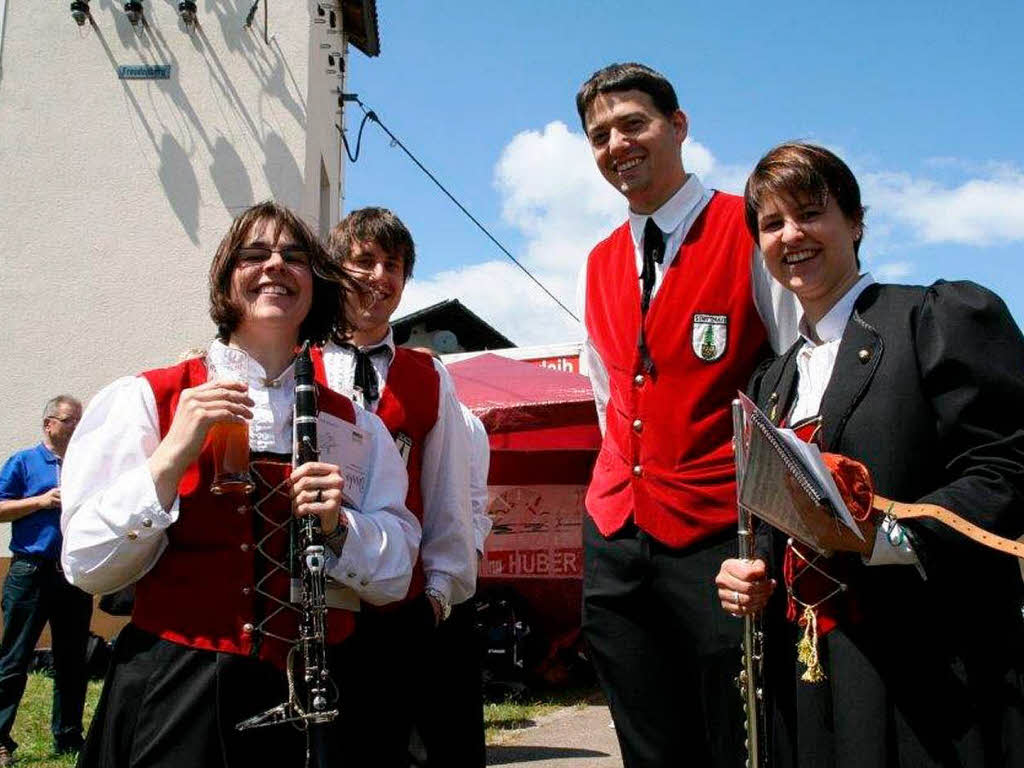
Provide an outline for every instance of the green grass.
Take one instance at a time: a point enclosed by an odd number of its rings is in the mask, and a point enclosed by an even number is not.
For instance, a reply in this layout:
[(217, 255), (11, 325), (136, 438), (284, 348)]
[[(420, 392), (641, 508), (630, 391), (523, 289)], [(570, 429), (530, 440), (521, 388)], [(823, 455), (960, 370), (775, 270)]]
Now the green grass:
[[(12, 731), (12, 738), (20, 745), (15, 753), (18, 766), (33, 766), (37, 768), (74, 768), (76, 755), (55, 756), (50, 728), (52, 697), (52, 679), (41, 674), (31, 674)], [(100, 681), (90, 681), (88, 688), (83, 721), (86, 730), (92, 717), (102, 685)]]
[(593, 687), (546, 691), (531, 691), (499, 701), (488, 701), (484, 707), (485, 732), (487, 743), (492, 744), (501, 739), (501, 735), (505, 732), (532, 726), (540, 719), (565, 707), (582, 707), (594, 702), (603, 700), (599, 691)]
[[(50, 726), (52, 695), (52, 679), (40, 674), (31, 674), (18, 713), (12, 735), (19, 745), (16, 754), (18, 766), (38, 768), (73, 768), (76, 759), (73, 755), (58, 756), (54, 754)], [(484, 713), (487, 743), (495, 743), (506, 732), (531, 726), (539, 719), (567, 706), (584, 706), (600, 698), (600, 693), (592, 687), (550, 691), (528, 691), (501, 701), (490, 701), (485, 704)], [(83, 723), (86, 731), (92, 718), (101, 688), (101, 682), (91, 681), (88, 689)]]

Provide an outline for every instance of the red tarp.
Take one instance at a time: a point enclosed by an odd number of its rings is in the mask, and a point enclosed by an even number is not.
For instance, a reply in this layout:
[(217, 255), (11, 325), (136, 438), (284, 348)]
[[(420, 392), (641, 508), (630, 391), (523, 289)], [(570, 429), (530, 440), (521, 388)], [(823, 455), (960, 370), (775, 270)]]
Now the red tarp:
[(574, 636), (579, 627), (582, 577), (582, 520), (585, 492), (601, 440), (589, 379), (575, 373), (551, 370), (532, 363), (485, 354), (448, 366), (460, 400), (480, 417), (489, 435), (491, 450), (488, 511), (494, 523), (486, 548), (480, 576), (480, 587), (504, 586), (512, 588), (529, 606), (531, 624), (553, 642)]
[(579, 374), (551, 370), (532, 363), (514, 360), (491, 354), (484, 354), (449, 366), (460, 401), (473, 410), (484, 424), (491, 439), (492, 449), (533, 451), (542, 450), (599, 450), (600, 440), (590, 381)]

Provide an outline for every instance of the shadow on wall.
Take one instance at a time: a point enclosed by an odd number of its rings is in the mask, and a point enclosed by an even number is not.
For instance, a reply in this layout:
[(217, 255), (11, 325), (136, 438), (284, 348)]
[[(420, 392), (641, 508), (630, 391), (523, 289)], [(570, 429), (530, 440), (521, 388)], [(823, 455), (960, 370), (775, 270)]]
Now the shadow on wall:
[(218, 136), (214, 142), (213, 161), (209, 168), (212, 179), (225, 208), (233, 215), (255, 203), (253, 188), (244, 163), (232, 144), (223, 136)]
[(287, 202), (291, 205), (297, 204), (301, 196), (302, 184), (302, 173), (293, 155), (284, 141), (277, 133), (269, 132), (266, 137), (264, 147), (265, 158), (263, 168), (273, 199)]
[(275, 96), (298, 123), (304, 125), (306, 118), (305, 112), (304, 91), (297, 82), (271, 29), (269, 39), (270, 47), (263, 43), (262, 10), (254, 16), (252, 29), (245, 29), (242, 22), (252, 6), (252, 0), (208, 0), (207, 6), (216, 16), (229, 52), (243, 55), (260, 84), (264, 92)]
[(166, 133), (162, 136), (160, 150), (160, 165), (158, 175), (172, 209), (194, 244), (198, 246), (199, 208), (199, 186), (188, 156), (177, 140), (171, 135)]
[[(198, 183), (188, 155), (177, 140), (165, 131), (159, 140), (128, 82), (121, 79), (121, 85), (126, 101), (132, 108), (138, 121), (159, 159), (159, 167), (153, 170), (164, 188), (169, 203), (193, 243), (198, 245), (198, 224), (199, 192)], [(94, 24), (92, 30), (107, 56), (115, 73), (118, 63), (99, 27)]]
[[(233, 139), (236, 135), (251, 137), (252, 152), (263, 151), (263, 172), (272, 197), (295, 206), (301, 197), (302, 171), (279, 132), (269, 128), (262, 114), (254, 119), (201, 26), (188, 33), (192, 43), (207, 65), (209, 80), (216, 86), (223, 118), (229, 122), (226, 133), (211, 141), (203, 122), (181, 86), (182, 67), (158, 27), (147, 23), (133, 28), (124, 14), (121, 1), (99, 0), (99, 8), (108, 13), (124, 48), (144, 64), (171, 64), (172, 78), (147, 82), (147, 87), (160, 90), (174, 106), (169, 125), (162, 119), (160, 109), (147, 109), (155, 123), (151, 124), (129, 81), (120, 81), (126, 99), (159, 159), (159, 167), (153, 169), (164, 189), (169, 205), (193, 243), (198, 244), (200, 187), (192, 162), (197, 137), (213, 159), (208, 170), (224, 208), (233, 215), (254, 202), (253, 182)], [(255, 19), (253, 29), (244, 29), (245, 16), (251, 6), (251, 1), (207, 0), (207, 7), (217, 18), (229, 53), (243, 57), (261, 87), (260, 106), (266, 98), (277, 100), (300, 125), (305, 125), (305, 107), (300, 90), (276, 40), (266, 46), (256, 25), (263, 20)], [(115, 72), (119, 63), (96, 24), (92, 26)]]

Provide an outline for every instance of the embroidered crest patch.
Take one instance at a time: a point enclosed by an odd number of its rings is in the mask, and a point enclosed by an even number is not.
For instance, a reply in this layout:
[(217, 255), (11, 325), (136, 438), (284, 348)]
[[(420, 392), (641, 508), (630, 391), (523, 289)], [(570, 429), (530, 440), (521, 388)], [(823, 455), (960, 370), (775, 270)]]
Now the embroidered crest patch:
[(692, 348), (695, 355), (701, 360), (708, 362), (713, 362), (721, 359), (727, 349), (728, 337), (728, 319), (727, 315), (702, 314), (694, 314), (692, 328)]

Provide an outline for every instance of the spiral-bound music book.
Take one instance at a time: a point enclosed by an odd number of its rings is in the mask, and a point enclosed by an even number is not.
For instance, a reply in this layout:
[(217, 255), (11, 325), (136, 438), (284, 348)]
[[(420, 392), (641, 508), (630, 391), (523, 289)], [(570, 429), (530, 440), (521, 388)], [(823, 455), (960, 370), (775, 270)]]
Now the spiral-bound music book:
[(746, 467), (740, 485), (739, 503), (744, 509), (773, 526), (797, 539), (821, 554), (828, 555), (835, 551), (849, 551), (869, 553), (873, 542), (866, 540), (845, 504), (815, 444), (802, 441), (792, 430), (775, 427), (765, 414), (748, 398), (740, 392), (745, 424), (743, 438), (746, 449)]

